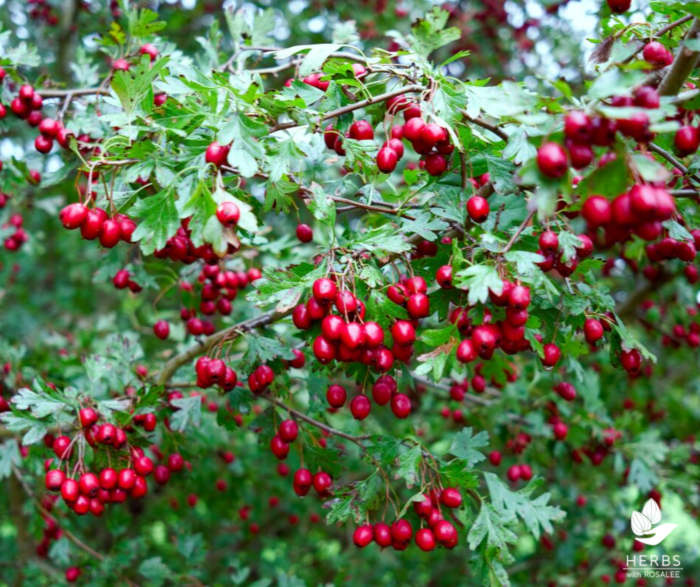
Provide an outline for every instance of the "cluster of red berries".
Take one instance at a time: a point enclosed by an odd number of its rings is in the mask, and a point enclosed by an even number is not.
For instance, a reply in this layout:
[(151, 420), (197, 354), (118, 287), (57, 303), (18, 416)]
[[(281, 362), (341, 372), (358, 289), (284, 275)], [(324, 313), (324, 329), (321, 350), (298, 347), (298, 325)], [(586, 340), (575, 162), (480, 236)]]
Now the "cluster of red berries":
[(19, 250), (21, 247), (29, 238), (27, 233), (23, 227), (23, 217), (19, 214), (12, 214), (10, 217), (8, 222), (2, 225), (2, 229), (14, 228), (14, 232), (5, 238), (3, 242), (3, 246), (7, 251), (12, 252)]
[(231, 391), (236, 386), (238, 379), (236, 372), (221, 359), (211, 358), (207, 356), (200, 356), (195, 363), (196, 381), (197, 385), (201, 388), (207, 388), (218, 384), (224, 391)]
[(27, 4), (32, 6), (28, 14), (31, 19), (37, 21), (42, 21), (49, 26), (56, 26), (59, 22), (59, 18), (52, 7), (47, 0), (27, 0)]
[[(452, 315), (452, 320), (457, 323), (461, 333), (469, 338), (464, 338), (457, 347), (456, 354), (458, 360), (466, 364), (479, 357), (486, 360), (491, 358), (498, 345), (507, 353), (511, 354), (532, 349), (530, 343), (525, 337), (525, 327), (528, 317), (527, 309), (530, 303), (530, 292), (529, 287), (504, 280), (501, 293), (490, 292), (490, 300), (497, 306), (506, 307), (505, 319), (498, 322), (491, 322), (491, 312), (485, 313), (483, 324), (473, 327), (465, 309), (460, 308), (461, 312)], [(559, 347), (553, 343), (543, 344), (542, 364), (548, 367), (553, 367), (559, 361), (561, 354)]]
[[(384, 345), (385, 335), (384, 329), (375, 321), (364, 321), (366, 305), (347, 289), (339, 289), (332, 278), (320, 278), (315, 281), (312, 287), (312, 297), (304, 304), (297, 305), (293, 310), (292, 317), (295, 326), (303, 330), (309, 330), (314, 322), (321, 321), (321, 333), (314, 339), (313, 350), (315, 357), (322, 363), (326, 364), (333, 360), (362, 362), (380, 371), (388, 371), (393, 365), (397, 346), (414, 343), (415, 333), (410, 322), (399, 321), (391, 328), (394, 341), (393, 352)], [(404, 322), (409, 326), (412, 333), (412, 338), (402, 324)], [(332, 305), (340, 314), (330, 314)]]
[(298, 437), (299, 428), (296, 422), (290, 418), (281, 422), (276, 433), (270, 440), (270, 448), (275, 457), (280, 460), (284, 460), (287, 456), (290, 449), (290, 444)]
[(112, 218), (100, 207), (90, 208), (81, 203), (74, 203), (68, 205), (61, 210), (59, 217), (64, 227), (70, 230), (80, 228), (81, 235), (84, 239), (93, 240), (98, 237), (101, 244), (108, 249), (114, 247), (120, 240), (129, 243), (136, 226), (135, 221), (123, 214), (116, 214)]
[(120, 289), (124, 289), (129, 288), (132, 292), (137, 293), (141, 291), (142, 287), (138, 283), (131, 279), (131, 273), (126, 269), (122, 269), (117, 271), (112, 280), (115, 288)]
[[(398, 283), (390, 285), (387, 290), (387, 296), (392, 302), (405, 307), (410, 317), (415, 320), (428, 316), (430, 312), (429, 307), (429, 299), (427, 293), (427, 284), (424, 278), (419, 276), (409, 277), (404, 276)], [(436, 279), (441, 287), (451, 287), (451, 266), (446, 265), (437, 270)]]
[[(460, 507), (462, 503), (462, 496), (456, 488), (447, 488), (440, 491), (433, 490), (421, 501), (414, 502), (414, 510), (418, 517), (429, 525), (416, 530), (414, 541), (422, 551), (433, 551), (438, 545), (450, 549), (458, 545), (458, 532), (452, 523), (444, 518), (441, 512), (441, 506), (452, 509)], [(353, 542), (357, 547), (363, 548), (374, 541), (382, 548), (390, 546), (396, 550), (405, 550), (408, 546), (413, 535), (413, 527), (407, 519), (401, 518), (389, 525), (383, 522), (379, 522), (372, 525), (367, 524), (357, 527), (353, 534)]]
[(590, 237), (586, 234), (581, 234), (577, 235), (580, 244), (576, 246), (574, 255), (566, 260), (559, 246), (559, 239), (557, 234), (551, 230), (545, 230), (540, 235), (538, 240), (539, 248), (537, 252), (545, 259), (537, 264), (544, 273), (555, 269), (562, 277), (568, 277), (575, 271), (578, 266), (579, 262), (589, 256), (593, 251), (594, 246)]
[(530, 465), (526, 464), (515, 464), (510, 466), (507, 470), (506, 476), (510, 482), (515, 483), (519, 480), (528, 481), (532, 478), (533, 474)]
[[(161, 249), (155, 251), (154, 254), (157, 258), (168, 258), (174, 261), (180, 261), (186, 264), (191, 264), (200, 259), (211, 265), (218, 263), (219, 257), (208, 242), (197, 247), (195, 247), (191, 239), (191, 231), (189, 227), (190, 217), (181, 220), (181, 225), (178, 229), (175, 235), (168, 239), (165, 246)], [(230, 254), (235, 253), (238, 248), (229, 242), (227, 253)]]
[(421, 110), (419, 105), (409, 101), (403, 94), (387, 100), (387, 109), (389, 113), (394, 115), (403, 112), (405, 124), (392, 127), (389, 138), (379, 150), (376, 159), (378, 169), (385, 173), (391, 173), (404, 153), (404, 147), (402, 139), (408, 140), (415, 152), (421, 156), (420, 167), (425, 169), (431, 176), (439, 176), (447, 170), (450, 155), (454, 148), (446, 129), (435, 123), (426, 123), (421, 116)]
[[(28, 84), (24, 84), (19, 88), (17, 96), (10, 102), (10, 108), (17, 117), (23, 119), (31, 126), (35, 127), (39, 125), (42, 120), (42, 115), (41, 110), (43, 106), (43, 100), (40, 94), (36, 92), (32, 86)], [(3, 117), (5, 111), (3, 107)]]
[[(232, 302), (237, 295), (238, 290), (244, 289), (251, 283), (262, 277), (262, 272), (257, 268), (253, 267), (245, 271), (238, 271), (224, 270), (217, 264), (204, 264), (197, 281), (202, 285), (200, 293), (200, 312), (204, 315), (211, 316), (217, 312), (223, 315), (229, 315), (232, 310)], [(183, 307), (180, 311), (180, 317), (184, 321), (188, 333), (194, 336), (214, 334), (215, 329), (214, 323), (209, 320), (198, 318), (196, 309)], [(190, 282), (183, 281), (180, 285), (182, 290), (192, 292), (194, 288)]]
[[(582, 206), (581, 214), (587, 223), (589, 232), (595, 236), (596, 230), (601, 226), (605, 232), (605, 244), (609, 246), (616, 242), (623, 242), (631, 237), (632, 233), (647, 241), (653, 241), (660, 237), (663, 231), (662, 222), (671, 218), (677, 212), (674, 198), (665, 188), (646, 184), (636, 184), (629, 190), (615, 197), (612, 202), (603, 196), (593, 195), (588, 197)], [(691, 261), (694, 256), (694, 246), (691, 242), (692, 250)]]
[[(614, 143), (616, 131), (639, 142), (647, 142), (652, 136), (649, 127), (649, 116), (643, 111), (636, 112), (625, 118), (611, 120), (601, 116), (591, 117), (583, 111), (571, 111), (564, 117), (564, 132), (566, 149), (556, 142), (546, 142), (537, 150), (537, 165), (543, 175), (553, 178), (560, 178), (567, 172), (569, 163), (576, 169), (581, 169), (589, 165), (594, 159), (593, 146), (607, 147)], [(642, 86), (636, 89), (633, 96), (614, 96), (610, 101), (610, 105), (616, 107), (626, 107), (635, 106), (647, 109), (657, 109), (660, 104), (660, 98), (657, 90), (650, 86)], [(604, 161), (609, 161), (611, 156), (607, 156)]]
[(312, 485), (318, 496), (322, 498), (330, 496), (333, 482), (331, 475), (326, 472), (322, 471), (312, 474), (310, 470), (305, 468), (301, 468), (294, 472), (293, 481), (293, 491), (300, 497), (307, 495)]
[[(698, 309), (689, 306), (686, 310), (687, 314), (692, 320), (688, 325), (681, 322), (676, 322), (672, 327), (670, 333), (664, 333), (662, 336), (662, 344), (667, 347), (679, 348), (682, 344), (686, 344), (692, 348), (696, 348), (700, 347), (700, 322), (698, 322)], [(654, 306), (653, 302), (649, 301), (642, 305), (643, 310), (647, 312)], [(656, 330), (653, 323), (648, 322), (643, 324), (646, 328), (652, 332)]]
[[(412, 407), (410, 399), (406, 394), (399, 393), (395, 379), (389, 375), (381, 375), (372, 386), (372, 398), (377, 405), (383, 406), (389, 404), (394, 415), (401, 419), (405, 418), (410, 414)], [(371, 411), (372, 402), (366, 394), (362, 393), (356, 395), (350, 402), (351, 413), (356, 420), (364, 420)], [(331, 384), (326, 390), (326, 399), (331, 409), (336, 410), (342, 407), (347, 399), (347, 390), (340, 384)]]
[[(105, 504), (124, 502), (129, 496), (136, 499), (143, 497), (149, 491), (145, 477), (155, 470), (150, 458), (144, 455), (142, 449), (135, 447), (129, 447), (129, 460), (133, 463), (133, 467), (124, 468), (118, 471), (110, 467), (104, 468), (97, 474), (85, 471), (77, 480), (67, 476), (60, 468), (51, 468), (52, 458), (46, 461), (45, 485), (48, 490), (60, 493), (65, 503), (78, 515), (84, 515), (89, 512), (97, 517), (103, 513)], [(98, 445), (109, 446), (119, 449), (127, 445), (127, 436), (124, 430), (107, 422), (98, 425), (99, 415), (92, 407), (79, 410), (79, 418), (85, 440), (92, 446)], [(73, 441), (67, 436), (61, 435), (54, 439), (52, 445), (53, 451), (60, 460), (67, 462), (72, 456)]]

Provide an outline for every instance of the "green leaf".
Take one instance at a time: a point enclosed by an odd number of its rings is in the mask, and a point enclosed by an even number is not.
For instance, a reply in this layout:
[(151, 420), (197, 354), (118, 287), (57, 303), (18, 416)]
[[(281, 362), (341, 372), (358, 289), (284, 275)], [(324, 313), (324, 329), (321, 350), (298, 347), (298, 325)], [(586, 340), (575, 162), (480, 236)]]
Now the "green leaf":
[(471, 427), (467, 427), (456, 434), (452, 442), (449, 453), (466, 462), (466, 467), (471, 468), (477, 463), (485, 459), (485, 455), (478, 449), (488, 446), (489, 442), (489, 436), (486, 431), (482, 431), (473, 436)]
[(288, 344), (284, 344), (278, 340), (273, 338), (267, 338), (257, 333), (254, 335), (246, 335), (245, 339), (248, 346), (244, 359), (245, 364), (249, 365), (270, 362), (278, 358), (285, 359), (291, 359), (295, 356)]
[(516, 264), (516, 271), (522, 278), (529, 279), (541, 272), (541, 271), (537, 264), (545, 260), (541, 254), (526, 251), (514, 250), (510, 250), (504, 256), (507, 262)]
[(449, 16), (448, 12), (438, 7), (434, 7), (431, 12), (427, 13), (424, 18), (420, 20), (412, 27), (413, 37), (413, 45), (415, 49), (421, 56), (426, 57), (434, 50), (460, 38), (461, 34), (459, 30), (455, 27), (445, 28)]
[(681, 241), (692, 241), (693, 237), (689, 231), (683, 226), (674, 220), (668, 220), (662, 223), (664, 227), (668, 230), (668, 235), (672, 238)]
[(304, 58), (299, 68), (299, 76), (304, 77), (315, 71), (320, 70), (326, 60), (329, 56), (340, 48), (339, 44), (322, 44), (312, 45), (310, 50)]
[(419, 469), (422, 457), (422, 452), (420, 446), (415, 446), (401, 453), (398, 458), (398, 466), (395, 473), (396, 478), (403, 479), (409, 488), (415, 486), (418, 481)]
[(155, 585), (161, 585), (168, 579), (172, 577), (172, 571), (166, 566), (161, 557), (153, 557), (143, 561), (139, 566), (138, 571), (142, 576)]
[(564, 519), (565, 512), (558, 507), (549, 505), (550, 493), (543, 493), (532, 501), (529, 496), (540, 483), (532, 481), (525, 487), (516, 492), (512, 491), (503, 483), (499, 477), (487, 471), (484, 475), (494, 508), (506, 521), (513, 520), (518, 516), (524, 523), (527, 528), (535, 538), (539, 539), (541, 532), (551, 533), (553, 529), (552, 522)]
[(157, 249), (163, 248), (170, 237), (174, 235), (180, 225), (180, 219), (175, 205), (174, 192), (169, 188), (154, 195), (138, 200), (130, 212), (139, 218), (139, 223), (133, 235), (133, 240), (140, 243), (142, 251), (146, 254), (151, 254)]
[(486, 538), (488, 545), (494, 546), (504, 551), (508, 551), (508, 544), (516, 543), (517, 537), (506, 525), (509, 520), (503, 520), (501, 514), (490, 504), (483, 501), (478, 515), (471, 527), (467, 536), (468, 545), (471, 550), (475, 550), (479, 545)]
[(449, 225), (443, 220), (434, 216), (425, 210), (420, 210), (415, 214), (413, 219), (401, 219), (403, 231), (409, 234), (417, 234), (426, 240), (433, 241), (437, 239), (439, 233), (447, 229)]
[(624, 71), (614, 68), (605, 72), (595, 79), (588, 90), (588, 95), (593, 98), (597, 99), (601, 99), (620, 94), (626, 94), (634, 87), (641, 83), (646, 74), (640, 71)]
[(511, 193), (517, 190), (514, 180), (515, 165), (506, 159), (486, 155), (487, 168), (490, 175), (490, 179), (496, 192), (503, 194)]
[(464, 289), (468, 289), (468, 301), (470, 305), (474, 305), (478, 302), (485, 303), (488, 298), (490, 290), (497, 294), (501, 293), (503, 287), (503, 283), (497, 272), (495, 267), (481, 264), (468, 266), (454, 275), (454, 282), (456, 287)]
[(350, 242), (348, 246), (353, 249), (358, 250), (365, 250), (375, 253), (400, 253), (410, 250), (412, 247), (403, 237), (400, 232), (387, 225), (371, 229), (364, 233), (358, 235), (357, 239)]
[(618, 156), (615, 160), (611, 161), (589, 173), (576, 187), (576, 192), (584, 195), (597, 194), (610, 197), (614, 197), (625, 191), (631, 179), (628, 168), (623, 158)]
[(177, 408), (170, 419), (171, 429), (182, 432), (190, 425), (195, 427), (199, 425), (201, 418), (201, 399), (198, 395), (171, 400), (171, 404)]

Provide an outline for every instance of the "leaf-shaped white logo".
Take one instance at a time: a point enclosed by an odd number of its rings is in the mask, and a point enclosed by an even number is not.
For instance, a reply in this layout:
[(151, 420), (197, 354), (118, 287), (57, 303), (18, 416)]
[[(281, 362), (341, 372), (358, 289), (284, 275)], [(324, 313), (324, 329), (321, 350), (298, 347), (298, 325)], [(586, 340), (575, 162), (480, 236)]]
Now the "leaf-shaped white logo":
[(641, 536), (648, 533), (651, 529), (652, 525), (649, 519), (643, 514), (639, 512), (635, 511), (631, 517), (631, 526), (632, 530), (636, 536)]
[(661, 521), (661, 512), (656, 500), (649, 498), (645, 504), (642, 510), (642, 514), (654, 525)]
[(666, 523), (658, 526), (653, 530), (653, 535), (647, 538), (641, 537), (637, 537), (636, 540), (645, 544), (653, 546), (658, 544), (662, 541), (676, 528), (677, 524), (670, 523)]
[(667, 537), (675, 528), (678, 524), (667, 523), (653, 527), (661, 521), (661, 511), (657, 503), (654, 499), (649, 499), (645, 504), (641, 513), (636, 511), (632, 513), (630, 525), (636, 537), (636, 540), (647, 545), (657, 545)]

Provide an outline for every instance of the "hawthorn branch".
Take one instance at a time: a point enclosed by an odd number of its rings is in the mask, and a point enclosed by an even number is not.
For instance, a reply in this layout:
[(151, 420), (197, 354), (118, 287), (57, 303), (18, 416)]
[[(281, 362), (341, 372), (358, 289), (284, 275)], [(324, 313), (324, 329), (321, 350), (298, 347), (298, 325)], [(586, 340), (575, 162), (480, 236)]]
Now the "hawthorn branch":
[(504, 256), (508, 252), (519, 237), (530, 222), (537, 210), (533, 208), (528, 214), (521, 224), (512, 236), (501, 252)]
[[(677, 94), (686, 79), (696, 65), (700, 57), (700, 52), (692, 50), (684, 43), (681, 47), (672, 65), (666, 73), (659, 86), (658, 91), (661, 96), (669, 96)], [(685, 38), (686, 41), (700, 38), (700, 21), (696, 17)]]
[(99, 95), (109, 95), (110, 91), (106, 88), (101, 86), (100, 87), (88, 88), (58, 89), (38, 89), (38, 93), (44, 98), (64, 98), (80, 96)]
[(408, 214), (397, 208), (386, 206), (367, 204), (336, 196), (332, 196), (331, 199), (336, 202), (345, 204), (351, 207), (356, 208), (399, 216), (411, 220), (415, 219), (412, 215)]
[[(384, 101), (388, 99), (408, 93), (422, 92), (425, 88), (419, 85), (410, 85), (381, 94), (335, 109), (323, 114), (320, 119), (322, 121), (340, 116), (358, 109), (364, 108), (370, 105)], [(304, 125), (293, 120), (291, 122), (282, 123), (270, 129), (270, 133)]]
[[(684, 24), (692, 19), (694, 17), (691, 15), (687, 15), (675, 21), (668, 24), (661, 28), (653, 34), (653, 37), (657, 37), (657, 38), (662, 36), (671, 30), (675, 28)], [(622, 61), (622, 63), (628, 63), (634, 59), (643, 49), (646, 43), (642, 42), (636, 50), (629, 56)], [(649, 37), (650, 40), (652, 37)]]
[(180, 366), (190, 361), (199, 355), (206, 352), (215, 345), (228, 339), (233, 339), (245, 332), (264, 326), (271, 324), (291, 314), (293, 308), (288, 309), (272, 311), (241, 322), (230, 327), (226, 328), (203, 339), (200, 343), (184, 352), (175, 356), (166, 363), (158, 375), (157, 382), (160, 385), (165, 385)]
[(269, 395), (261, 395), (260, 397), (282, 409), (287, 411), (290, 414), (328, 433), (345, 439), (354, 443), (363, 448), (364, 448), (362, 441), (370, 438), (370, 435), (354, 436), (331, 427), (323, 423), (308, 416), (302, 412), (290, 407), (280, 400)]
[(687, 175), (700, 183), (700, 178), (695, 174), (690, 173), (688, 168), (678, 159), (671, 153), (662, 148), (656, 144), (650, 142), (648, 145), (649, 150), (659, 155), (672, 165), (681, 171), (685, 175)]
[(677, 190), (671, 190), (669, 193), (676, 198), (681, 197), (692, 198), (697, 199), (700, 195), (700, 191), (696, 189), (681, 189)]
[(465, 111), (461, 109), (460, 113), (464, 116), (467, 121), (477, 125), (487, 130), (496, 135), (500, 138), (506, 143), (509, 139), (508, 134), (504, 132), (501, 128), (494, 124), (488, 122), (479, 117), (472, 117)]

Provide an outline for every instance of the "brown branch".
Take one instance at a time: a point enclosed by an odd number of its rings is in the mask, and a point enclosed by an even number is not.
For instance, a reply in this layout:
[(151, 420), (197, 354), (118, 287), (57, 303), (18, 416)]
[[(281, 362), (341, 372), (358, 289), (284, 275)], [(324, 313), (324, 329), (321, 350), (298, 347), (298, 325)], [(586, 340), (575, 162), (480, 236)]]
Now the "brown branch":
[(286, 405), (285, 403), (278, 399), (268, 395), (261, 395), (260, 397), (273, 404), (285, 410), (296, 417), (330, 434), (343, 438), (352, 442), (363, 448), (365, 448), (361, 441), (369, 439), (370, 435), (354, 436), (333, 428), (319, 421), (314, 419), (299, 411)]
[[(322, 115), (320, 119), (322, 121), (342, 115), (368, 106), (377, 103), (382, 102), (390, 98), (408, 93), (422, 92), (425, 88), (423, 86), (417, 85), (411, 85), (371, 97), (360, 101), (328, 112)], [(300, 126), (304, 124), (293, 121), (280, 124), (270, 129), (270, 133), (277, 131)]]
[(94, 88), (85, 88), (63, 89), (48, 89), (40, 88), (36, 91), (44, 98), (63, 98), (79, 96), (96, 95), (109, 95), (110, 91), (103, 87), (96, 87)]
[(477, 125), (487, 130), (496, 135), (500, 138), (505, 142), (509, 141), (509, 136), (500, 128), (496, 125), (488, 122), (478, 117), (471, 117), (465, 110), (460, 111), (467, 121)]
[(157, 379), (157, 383), (164, 386), (179, 367), (201, 354), (206, 352), (218, 343), (228, 339), (234, 339), (242, 333), (273, 323), (291, 314), (293, 308), (283, 310), (275, 310), (244, 321), (222, 330), (207, 337), (196, 346), (192, 347), (188, 350), (174, 357), (168, 361), (158, 375)]
[(687, 175), (700, 183), (700, 178), (695, 174), (689, 173), (689, 169), (678, 159), (672, 154), (654, 143), (649, 142), (648, 147), (649, 150), (659, 155), (681, 171), (685, 175)]
[(344, 204), (356, 208), (362, 209), (400, 216), (409, 220), (414, 220), (413, 216), (404, 212), (401, 210), (396, 208), (377, 205), (366, 204), (341, 197), (336, 196), (332, 196), (331, 199), (336, 202)]
[(521, 234), (532, 219), (536, 211), (537, 210), (533, 208), (528, 214), (521, 224), (512, 236), (501, 252), (501, 254), (506, 254), (511, 248)]
[(672, 196), (677, 197), (683, 197), (697, 199), (700, 197), (700, 190), (696, 189), (681, 189), (677, 190), (672, 190), (669, 192)]
[[(649, 40), (654, 37), (657, 38), (662, 36), (671, 30), (689, 21), (693, 18), (692, 15), (688, 15), (666, 25), (657, 31), (651, 37), (650, 35)], [(642, 42), (638, 48), (629, 56), (622, 61), (622, 63), (628, 63), (634, 59), (643, 49), (646, 43), (647, 42)]]
[[(669, 96), (677, 94), (686, 79), (696, 65), (700, 56), (700, 52), (691, 50), (683, 43), (672, 64), (659, 85), (658, 91), (661, 96)], [(685, 38), (685, 41), (700, 38), (700, 20), (695, 18)]]

